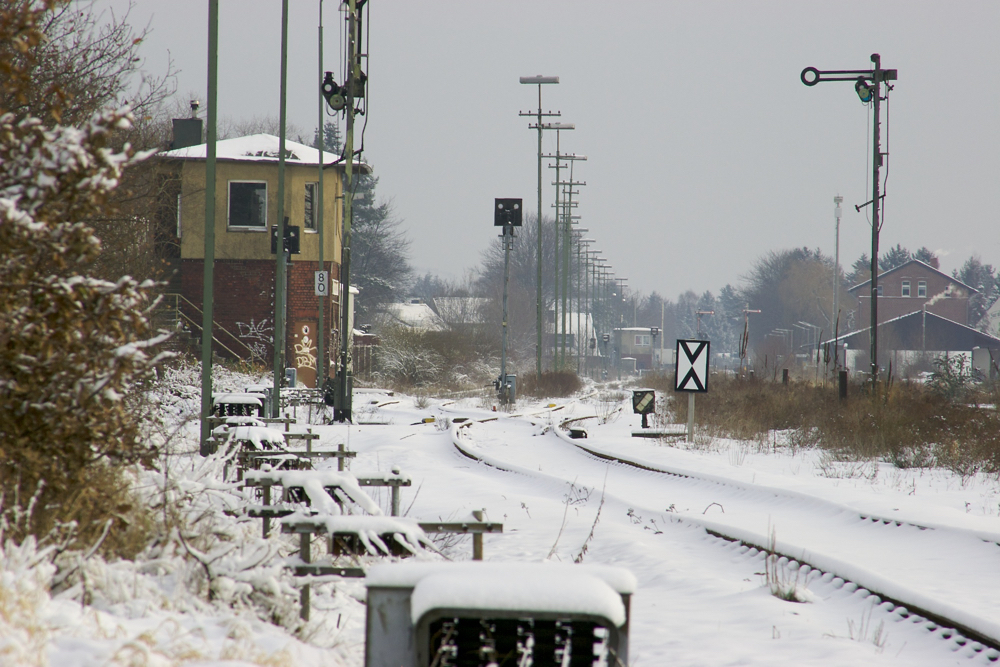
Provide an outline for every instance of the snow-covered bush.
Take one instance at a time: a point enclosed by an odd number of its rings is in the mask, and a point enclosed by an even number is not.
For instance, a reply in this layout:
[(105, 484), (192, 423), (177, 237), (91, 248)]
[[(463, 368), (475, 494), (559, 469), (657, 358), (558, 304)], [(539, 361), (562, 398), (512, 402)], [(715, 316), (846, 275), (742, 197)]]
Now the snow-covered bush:
[[(80, 538), (87, 540), (103, 532), (105, 520), (129, 514), (126, 486), (118, 482), (118, 465), (143, 461), (151, 454), (138, 437), (136, 410), (123, 399), (129, 388), (146, 376), (161, 358), (151, 351), (163, 337), (152, 336), (146, 313), (151, 304), (151, 283), (138, 284), (128, 276), (111, 283), (88, 276), (88, 269), (101, 249), (92, 229), (80, 221), (100, 217), (123, 169), (137, 158), (127, 146), (121, 153), (108, 149), (114, 133), (130, 125), (129, 112), (106, 110), (81, 127), (47, 126), (32, 116), (19, 119), (0, 108), (0, 304), (0, 487), (5, 507), (24, 503), (41, 489), (36, 509), (24, 530), (40, 535), (59, 522), (77, 521)], [(0, 22), (0, 43), (27, 43), (43, 38), (34, 22), (40, 17), (32, 3), (14, 3)], [(16, 64), (5, 63), (5, 91), (33, 85)]]

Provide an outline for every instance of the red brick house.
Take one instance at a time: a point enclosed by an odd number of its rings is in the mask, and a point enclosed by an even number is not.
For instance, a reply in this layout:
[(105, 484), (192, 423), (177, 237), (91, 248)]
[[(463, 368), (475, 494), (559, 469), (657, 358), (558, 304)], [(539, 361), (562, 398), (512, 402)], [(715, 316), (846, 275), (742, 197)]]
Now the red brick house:
[[(273, 359), (275, 308), (276, 255), (271, 252), (271, 228), (277, 225), (278, 138), (264, 133), (217, 142), (213, 333), (215, 353), (270, 365)], [(286, 140), (284, 210), (289, 226), (298, 227), (300, 252), (291, 255), (287, 283), (286, 341), (285, 366), (298, 368), (298, 381), (315, 387), (318, 335), (324, 335), (328, 362), (339, 343), (339, 271), (343, 165), (337, 165), (338, 155), (324, 152), (323, 190), (324, 269), (329, 272), (330, 288), (324, 307), (324, 322), (318, 322), (319, 297), (315, 296), (314, 275), (319, 268), (318, 212), (319, 150), (299, 143)], [(206, 144), (196, 144), (159, 153), (163, 192), (157, 241), (169, 264), (175, 269), (167, 300), (174, 299), (181, 318), (194, 336), (200, 336), (204, 265), (205, 184)]]
[[(878, 316), (880, 324), (923, 309), (959, 324), (970, 325), (970, 298), (978, 290), (919, 260), (912, 260), (900, 266), (880, 274), (878, 278)], [(858, 329), (866, 329), (870, 326), (871, 312), (871, 279), (852, 287), (849, 291), (858, 298), (858, 309), (855, 321)]]
[[(886, 369), (891, 365), (899, 373), (915, 363), (927, 366), (929, 359), (950, 353), (975, 354), (976, 349), (993, 352), (996, 358), (1000, 358), (1000, 339), (974, 329), (970, 317), (970, 299), (978, 290), (919, 260), (912, 261), (878, 275), (879, 365)], [(859, 370), (869, 366), (871, 283), (870, 279), (848, 290), (858, 298), (857, 328), (840, 336), (837, 343), (845, 348), (846, 367)]]

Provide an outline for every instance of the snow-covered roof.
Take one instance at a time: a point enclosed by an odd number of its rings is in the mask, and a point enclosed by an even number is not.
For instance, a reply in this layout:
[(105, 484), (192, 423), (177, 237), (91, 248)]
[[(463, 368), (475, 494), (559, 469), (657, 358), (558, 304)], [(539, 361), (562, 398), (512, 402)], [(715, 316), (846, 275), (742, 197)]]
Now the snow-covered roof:
[(399, 324), (418, 330), (429, 331), (444, 331), (448, 329), (446, 324), (427, 304), (417, 300), (405, 303), (393, 303), (385, 305), (384, 312)]
[[(218, 141), (216, 145), (216, 160), (277, 163), (279, 155), (279, 137), (268, 134), (255, 134), (242, 137)], [(285, 139), (286, 163), (305, 165), (318, 165), (320, 153), (319, 149)], [(188, 160), (207, 160), (207, 144), (196, 145), (158, 153), (162, 158)], [(323, 151), (323, 164), (332, 164), (341, 159), (339, 154)], [(354, 164), (367, 171), (369, 166), (357, 160)]]

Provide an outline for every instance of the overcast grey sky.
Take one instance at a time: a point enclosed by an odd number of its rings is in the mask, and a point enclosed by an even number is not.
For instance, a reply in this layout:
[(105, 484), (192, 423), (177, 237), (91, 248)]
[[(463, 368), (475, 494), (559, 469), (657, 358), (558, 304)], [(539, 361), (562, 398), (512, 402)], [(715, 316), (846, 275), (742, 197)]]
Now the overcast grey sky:
[[(519, 75), (559, 75), (561, 84), (543, 89), (543, 104), (578, 129), (563, 133), (562, 150), (588, 155), (575, 174), (587, 183), (580, 196), (581, 222), (630, 287), (671, 297), (686, 289), (717, 291), (746, 272), (755, 258), (770, 249), (810, 246), (834, 254), (833, 195), (845, 196), (840, 255), (845, 266), (870, 248), (870, 224), (852, 206), (867, 201), (871, 115), (848, 83), (822, 83), (809, 89), (798, 80), (801, 69), (869, 69), (871, 53), (880, 52), (884, 67), (899, 69), (883, 134), (890, 153), (882, 245), (927, 246), (942, 256), (942, 268), (950, 272), (975, 252), (986, 262), (1000, 265), (1000, 236), (997, 232), (1000, 165), (1000, 53), (1000, 3), (959, 1), (755, 2), (721, 1), (608, 3), (585, 0), (438, 1), (370, 0), (369, 93), (365, 154), (380, 176), (379, 195), (393, 199), (412, 241), (414, 268), (456, 277), (475, 265), (494, 234), (491, 211), (493, 197), (522, 197), (530, 213), (536, 198), (536, 134), (517, 112), (537, 108), (537, 87), (518, 84)], [(219, 114), (238, 118), (278, 114), (280, 0), (221, 0)], [(169, 53), (180, 72), (179, 95), (205, 97), (208, 7), (206, 0), (137, 0), (132, 22), (151, 25), (152, 34), (143, 48), (148, 69), (163, 71)], [(317, 0), (291, 0), (288, 119), (311, 133), (317, 122)], [(340, 61), (338, 2), (324, 2), (327, 70)], [(552, 170), (545, 169), (545, 214), (553, 201)], [(554, 152), (554, 133), (546, 133), (545, 151)]]

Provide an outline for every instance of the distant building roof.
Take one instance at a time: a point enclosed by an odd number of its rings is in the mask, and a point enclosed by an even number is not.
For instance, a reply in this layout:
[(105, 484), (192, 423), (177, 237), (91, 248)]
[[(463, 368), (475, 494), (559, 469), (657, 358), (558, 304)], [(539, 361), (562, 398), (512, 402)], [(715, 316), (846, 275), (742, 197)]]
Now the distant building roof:
[[(279, 137), (268, 134), (255, 134), (242, 137), (218, 141), (216, 145), (216, 156), (217, 160), (278, 163), (279, 154)], [(285, 139), (286, 163), (310, 166), (318, 166), (320, 151), (310, 146)], [(207, 160), (207, 144), (202, 144), (161, 152), (159, 156), (170, 159), (193, 160)], [(334, 164), (340, 160), (339, 154), (323, 151), (323, 164)], [(357, 160), (354, 164), (367, 172), (371, 169), (364, 163)]]
[[(879, 324), (880, 347), (887, 349), (910, 350), (946, 350), (951, 351), (970, 350), (975, 347), (1000, 348), (1000, 339), (938, 315), (932, 312), (919, 310), (886, 321)], [(868, 344), (869, 329), (865, 328), (841, 335), (837, 339), (840, 344), (846, 344), (853, 349), (864, 349)], [(824, 344), (834, 342), (830, 338)]]
[(425, 303), (417, 298), (405, 303), (393, 303), (384, 305), (384, 312), (392, 319), (394, 323), (418, 330), (427, 331), (444, 331), (448, 329), (447, 324)]
[[(945, 278), (950, 281), (968, 289), (972, 293), (978, 293), (979, 290), (947, 274), (920, 260), (913, 259), (905, 263), (890, 270), (879, 273), (879, 278), (883, 277), (903, 269), (914, 264), (917, 264), (924, 268)], [(871, 278), (848, 289), (849, 292), (854, 292), (862, 287), (871, 283)]]

